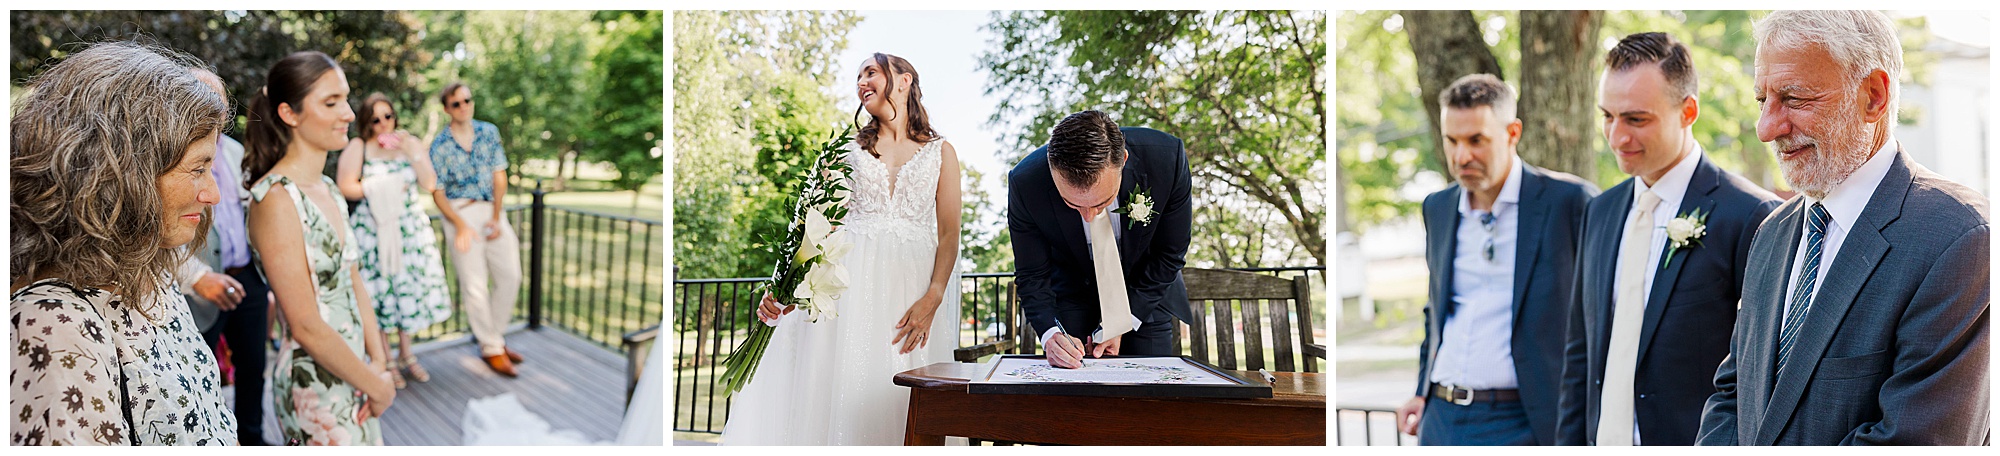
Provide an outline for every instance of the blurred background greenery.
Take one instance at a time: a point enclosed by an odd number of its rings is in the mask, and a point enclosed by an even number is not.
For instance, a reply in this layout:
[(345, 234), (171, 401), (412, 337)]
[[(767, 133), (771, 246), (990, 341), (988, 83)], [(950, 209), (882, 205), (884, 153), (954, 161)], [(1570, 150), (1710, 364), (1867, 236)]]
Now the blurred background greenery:
[[(436, 102), (437, 91), (452, 81), (467, 81), (480, 103), (476, 117), (499, 126), (516, 181), (510, 190), (529, 191), (535, 179), (547, 179), (548, 189), (561, 192), (550, 202), (656, 220), (661, 218), (664, 35), (660, 11), (13, 11), (11, 17), (10, 94), (18, 96), (21, 84), (52, 62), (100, 41), (132, 40), (186, 52), (209, 63), (224, 80), (239, 122), (230, 134), (240, 138), (245, 103), (261, 88), (268, 66), (291, 52), (317, 49), (342, 63), (356, 104), (370, 92), (384, 92), (395, 101), (402, 127), (427, 140), (449, 121)], [(326, 172), (331, 174), (337, 159), (330, 157)]]

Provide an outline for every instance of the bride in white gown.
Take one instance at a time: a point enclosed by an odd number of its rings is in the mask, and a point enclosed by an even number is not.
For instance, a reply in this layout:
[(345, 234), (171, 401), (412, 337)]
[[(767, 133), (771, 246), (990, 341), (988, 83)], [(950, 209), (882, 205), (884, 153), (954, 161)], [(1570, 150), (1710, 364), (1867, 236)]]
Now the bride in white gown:
[(855, 245), (843, 261), (850, 274), (848, 290), (834, 306), (838, 314), (810, 323), (804, 313), (776, 307), (767, 296), (759, 311), (759, 319), (777, 318), (775, 334), (752, 381), (733, 396), (721, 440), (723, 445), (899, 445), (903, 441), (909, 390), (891, 383), (895, 373), (950, 359), (958, 341), (959, 293), (955, 268), (960, 234), (961, 196), (959, 162), (952, 146), (931, 129), (922, 103), (918, 72), (903, 58), (877, 53), (861, 67), (855, 87), (862, 106), (873, 118), (858, 134), (847, 159), (853, 166), (852, 195), (843, 228)]

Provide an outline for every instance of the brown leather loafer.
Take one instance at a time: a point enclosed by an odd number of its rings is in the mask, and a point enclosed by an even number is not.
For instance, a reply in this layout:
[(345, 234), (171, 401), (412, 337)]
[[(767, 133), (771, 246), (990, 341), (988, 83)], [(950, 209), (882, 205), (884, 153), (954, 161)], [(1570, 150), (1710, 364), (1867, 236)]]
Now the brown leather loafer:
[(503, 348), (505, 355), (512, 363), (518, 364), (524, 362), (524, 358), (518, 353), (512, 350), (503, 346)]
[(486, 364), (493, 370), (498, 373), (511, 378), (519, 376), (518, 375), (512, 362), (505, 355), (493, 355), (483, 357)]

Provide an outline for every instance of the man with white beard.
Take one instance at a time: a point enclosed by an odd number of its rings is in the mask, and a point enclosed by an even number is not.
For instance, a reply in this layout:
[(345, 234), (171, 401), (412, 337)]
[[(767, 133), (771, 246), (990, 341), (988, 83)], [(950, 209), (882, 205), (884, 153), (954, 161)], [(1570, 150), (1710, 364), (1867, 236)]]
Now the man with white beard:
[(1915, 163), (1889, 133), (1896, 122), (1902, 57), (1895, 22), (1875, 11), (1781, 11), (1770, 14), (1756, 25), (1755, 91), (1760, 107), (1758, 134), (1778, 154), (1786, 180), (1800, 193), (1769, 215), (1752, 243), (1730, 355), (1719, 367), (1697, 440), (1702, 445), (1981, 445), (1989, 434), (1989, 228), (1986, 198)]

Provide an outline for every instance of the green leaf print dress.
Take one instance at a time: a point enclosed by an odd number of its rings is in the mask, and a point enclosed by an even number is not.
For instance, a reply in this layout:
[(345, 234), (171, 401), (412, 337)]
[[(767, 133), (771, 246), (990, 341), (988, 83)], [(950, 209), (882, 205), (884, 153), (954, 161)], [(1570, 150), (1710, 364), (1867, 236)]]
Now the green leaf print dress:
[[(369, 160), (364, 165), (361, 178), (366, 182), (382, 179), (398, 181), (400, 190), (386, 198), (370, 195), (358, 204), (351, 220), (355, 243), (359, 247), (361, 277), (371, 297), (379, 325), (384, 329), (421, 330), (449, 318), (451, 310), (437, 237), (419, 198), (421, 193), (414, 168), (407, 159)], [(386, 201), (398, 205), (400, 210), (388, 211), (396, 219), (392, 222), (379, 219), (374, 203)], [(399, 252), (395, 261), (388, 261), (385, 248)], [(384, 233), (394, 233), (398, 243), (385, 238)], [(378, 187), (365, 186), (371, 193)]]
[[(381, 445), (379, 420), (371, 418), (363, 422), (357, 421), (357, 414), (366, 405), (353, 386), (320, 367), (296, 341), (291, 340), (288, 334), (280, 351), (271, 387), (278, 422), (288, 445)], [(287, 177), (273, 173), (258, 182), (251, 190), (252, 198), (261, 202), (275, 186), (283, 187), (295, 206), (304, 230), (305, 249), (318, 300), (318, 313), (356, 355), (366, 359), (364, 332), (349, 270), (355, 265), (358, 254), (351, 243), (344, 242), (339, 232), (347, 227), (333, 224)], [(346, 211), (344, 199), (333, 198), (340, 211)], [(332, 180), (321, 176), (328, 188), (337, 186)]]

